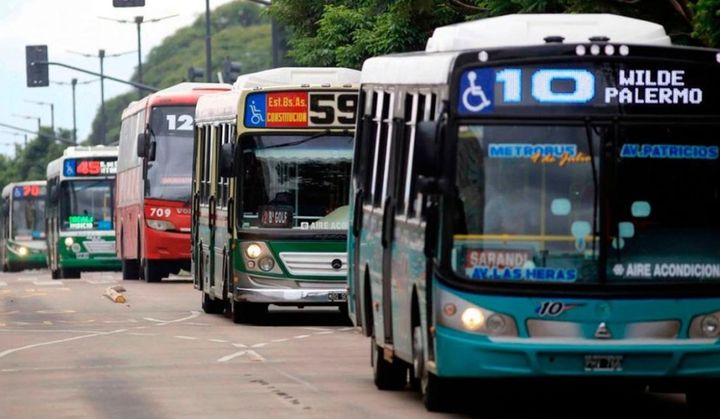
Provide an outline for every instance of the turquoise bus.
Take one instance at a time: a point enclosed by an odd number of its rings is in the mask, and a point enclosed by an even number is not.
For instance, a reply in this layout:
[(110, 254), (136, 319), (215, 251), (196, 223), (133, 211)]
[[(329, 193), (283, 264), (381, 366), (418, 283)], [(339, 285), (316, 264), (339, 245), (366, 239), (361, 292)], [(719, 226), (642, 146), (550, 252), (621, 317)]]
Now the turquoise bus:
[(48, 263), (53, 279), (66, 278), (79, 278), (82, 271), (95, 271), (120, 270), (121, 264), (115, 253), (115, 232), (113, 226), (114, 195), (118, 148), (105, 146), (79, 147), (67, 147), (61, 157), (49, 163), (47, 167), (47, 198), (46, 212)]
[(363, 65), (353, 170), (349, 248), (349, 298), (351, 316), (371, 339), (375, 385), (381, 389), (403, 389), (409, 380), (420, 389), (428, 410), (447, 408), (447, 386), (461, 379), (482, 379), (492, 385), (522, 378), (548, 383), (553, 379), (601, 380), (686, 393), (690, 408), (713, 408), (720, 367), (720, 138), (720, 51), (672, 46), (661, 25), (613, 15), (520, 15), (485, 19), (436, 29), (424, 52), (372, 58)]
[(31, 268), (42, 268), (47, 266), (47, 255), (45, 239), (45, 207), (46, 181), (27, 181), (10, 183), (3, 188), (1, 196), (2, 219), (0, 223), (0, 265), (3, 271), (16, 271)]
[(230, 308), (235, 323), (254, 322), (265, 314), (270, 304), (292, 306), (333, 306), (346, 308), (348, 201), (359, 71), (340, 68), (277, 68), (238, 77), (232, 91), (200, 97), (195, 112), (195, 131), (192, 220), (192, 270), (196, 288), (202, 290), (202, 307), (206, 313), (221, 313)]

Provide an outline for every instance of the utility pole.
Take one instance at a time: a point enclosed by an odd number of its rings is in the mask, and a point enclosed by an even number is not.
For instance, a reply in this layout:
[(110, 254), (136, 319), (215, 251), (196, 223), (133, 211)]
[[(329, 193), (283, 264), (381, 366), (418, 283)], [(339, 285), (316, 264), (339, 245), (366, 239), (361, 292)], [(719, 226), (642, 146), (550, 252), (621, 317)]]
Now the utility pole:
[(84, 85), (98, 81), (100, 79), (93, 79), (84, 81), (80, 81), (76, 78), (72, 78), (70, 83), (66, 82), (51, 81), (51, 83), (59, 85), (67, 85), (71, 86), (72, 90), (72, 97), (73, 131), (73, 142), (76, 146), (77, 142), (77, 133), (76, 110), (76, 88), (78, 84)]
[(205, 36), (206, 56), (206, 67), (205, 74), (207, 83), (212, 81), (212, 67), (211, 44), (211, 30), (210, 26), (211, 18), (211, 14), (209, 0), (206, 0), (205, 26), (206, 32)]

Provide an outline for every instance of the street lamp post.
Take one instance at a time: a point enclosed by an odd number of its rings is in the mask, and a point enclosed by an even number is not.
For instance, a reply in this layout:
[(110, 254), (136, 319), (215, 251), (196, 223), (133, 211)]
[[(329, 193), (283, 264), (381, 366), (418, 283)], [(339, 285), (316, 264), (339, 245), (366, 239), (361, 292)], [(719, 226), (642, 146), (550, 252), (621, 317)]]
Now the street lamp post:
[(72, 90), (72, 104), (73, 126), (73, 144), (77, 145), (77, 135), (76, 112), (76, 86), (79, 84), (86, 84), (93, 83), (99, 79), (88, 80), (79, 82), (77, 78), (72, 78), (70, 83), (65, 82), (51, 81), (51, 83), (59, 85), (70, 85)]
[[(179, 15), (175, 14), (158, 18), (146, 19), (142, 16), (135, 16), (132, 21), (123, 19), (118, 19), (103, 17), (98, 17), (101, 19), (113, 21), (119, 23), (132, 23), (136, 25), (137, 29), (137, 41), (138, 49), (137, 47), (138, 57), (138, 83), (143, 84), (142, 60), (141, 43), (141, 25), (144, 23), (153, 23), (168, 19)], [(137, 89), (141, 98), (143, 94), (142, 89)]]
[(52, 103), (40, 101), (26, 100), (26, 102), (41, 105), (48, 105), (50, 106), (51, 116), (51, 128), (53, 132), (54, 133), (55, 133), (54, 112), (54, 104)]
[[(123, 56), (135, 51), (129, 51), (121, 53), (111, 54), (106, 54), (105, 49), (99, 49), (97, 56), (99, 58), (100, 72), (101, 109), (100, 132), (100, 144), (104, 144), (106, 141), (106, 118), (105, 107), (104, 84), (105, 77), (104, 74), (104, 58), (113, 58)], [(68, 52), (86, 57), (96, 57), (92, 54), (90, 54), (73, 51), (68, 51)]]
[(38, 136), (40, 136), (41, 124), (41, 118), (36, 116), (27, 115), (21, 114), (12, 114), (12, 116), (13, 116), (25, 119), (36, 119), (38, 124)]

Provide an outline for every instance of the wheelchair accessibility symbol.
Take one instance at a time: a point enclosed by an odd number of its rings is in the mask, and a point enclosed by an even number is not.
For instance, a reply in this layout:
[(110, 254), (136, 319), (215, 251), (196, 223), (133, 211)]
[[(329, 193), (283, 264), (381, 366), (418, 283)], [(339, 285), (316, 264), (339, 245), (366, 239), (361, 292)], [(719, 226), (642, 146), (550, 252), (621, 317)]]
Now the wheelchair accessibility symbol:
[(495, 76), (494, 71), (489, 69), (468, 71), (463, 74), (460, 87), (461, 91), (459, 109), (460, 112), (473, 113), (488, 112), (493, 110), (493, 104), (492, 100), (493, 96), (493, 88)]

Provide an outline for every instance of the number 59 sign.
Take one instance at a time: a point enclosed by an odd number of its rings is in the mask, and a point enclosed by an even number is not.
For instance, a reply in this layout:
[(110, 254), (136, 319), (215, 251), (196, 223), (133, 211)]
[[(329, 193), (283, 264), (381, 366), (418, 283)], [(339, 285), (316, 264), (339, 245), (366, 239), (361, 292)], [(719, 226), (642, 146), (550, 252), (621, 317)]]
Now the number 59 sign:
[(330, 91), (286, 91), (282, 92), (271, 92), (253, 93), (247, 96), (245, 103), (244, 126), (251, 128), (296, 128), (319, 127), (353, 127), (355, 120), (355, 113), (357, 108), (358, 94), (354, 92)]

